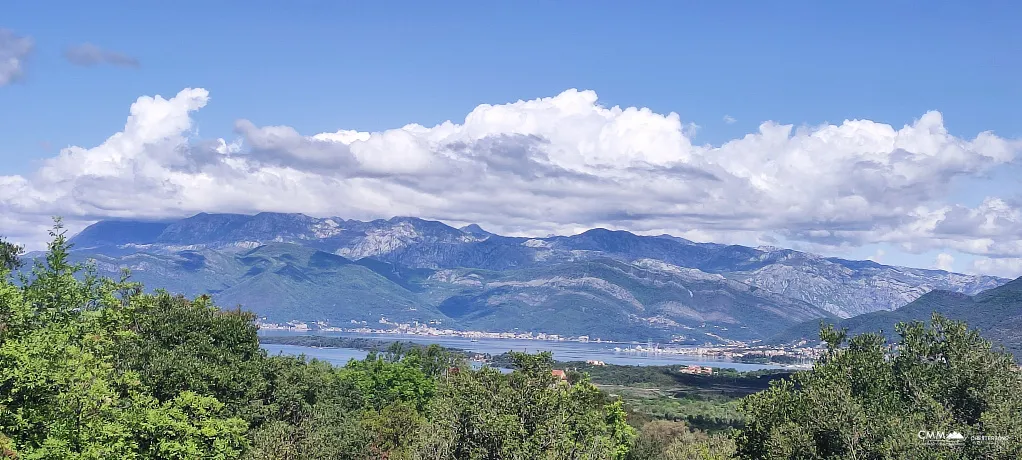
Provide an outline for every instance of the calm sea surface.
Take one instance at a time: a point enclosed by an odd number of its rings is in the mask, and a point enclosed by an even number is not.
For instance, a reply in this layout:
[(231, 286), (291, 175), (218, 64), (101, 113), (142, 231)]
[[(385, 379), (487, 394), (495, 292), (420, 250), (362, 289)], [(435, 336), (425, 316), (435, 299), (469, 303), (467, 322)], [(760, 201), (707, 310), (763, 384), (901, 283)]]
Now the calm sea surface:
[[(557, 361), (575, 361), (598, 360), (611, 364), (647, 366), (678, 365), (695, 365), (734, 369), (740, 371), (780, 368), (782, 366), (738, 363), (690, 355), (681, 355), (615, 352), (614, 347), (626, 348), (631, 345), (583, 342), (500, 339), (473, 339), (457, 337), (436, 337), (412, 335), (386, 334), (357, 334), (318, 332), (314, 334), (285, 331), (265, 331), (259, 335), (274, 336), (316, 335), (334, 337), (358, 337), (392, 341), (397, 340), (428, 344), (433, 344), (480, 353), (498, 354), (510, 351), (528, 352), (533, 353), (545, 351), (551, 352)], [(350, 359), (362, 359), (367, 355), (366, 351), (343, 348), (319, 348), (274, 344), (262, 344), (263, 348), (272, 355), (281, 354), (301, 354), (335, 364), (344, 364)]]

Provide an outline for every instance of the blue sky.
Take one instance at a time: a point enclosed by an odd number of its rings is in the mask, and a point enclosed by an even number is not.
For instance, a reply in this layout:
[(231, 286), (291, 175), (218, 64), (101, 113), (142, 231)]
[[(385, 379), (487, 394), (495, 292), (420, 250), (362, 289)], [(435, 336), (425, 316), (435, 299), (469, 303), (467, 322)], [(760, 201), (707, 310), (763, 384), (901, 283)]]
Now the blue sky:
[[(555, 96), (570, 87), (597, 92), (600, 106), (645, 107), (657, 114), (677, 113), (683, 122), (698, 125), (691, 143), (719, 145), (757, 131), (763, 121), (812, 126), (863, 118), (901, 128), (932, 110), (940, 111), (949, 134), (967, 140), (988, 129), (1003, 139), (1022, 139), (1022, 102), (1020, 7), (1010, 2), (857, 2), (853, 5), (830, 2), (645, 2), (641, 7), (615, 2), (515, 2), (497, 6), (475, 2), (366, 2), (358, 6), (342, 2), (178, 2), (150, 7), (103, 1), (59, 5), (23, 2), (0, 5), (0, 27), (34, 41), (19, 82), (0, 87), (0, 175), (30, 177), (64, 146), (94, 147), (124, 128), (129, 106), (141, 96), (159, 94), (168, 99), (187, 87), (208, 89), (209, 103), (191, 114), (195, 138), (235, 138), (235, 120), (246, 119), (260, 127), (286, 125), (306, 135), (343, 129), (378, 132), (414, 123), (430, 127), (449, 119), (459, 124), (480, 104), (498, 104)], [(939, 204), (977, 207), (986, 197), (1015, 198), (1020, 187), (1014, 160), (948, 183)], [(863, 259), (884, 250), (883, 262), (928, 266), (941, 251), (955, 256), (955, 269), (965, 270), (978, 255), (936, 246), (914, 254), (885, 241), (869, 241), (825, 250)], [(75, 66), (61, 54), (68, 47), (85, 43), (138, 59), (140, 66)]]

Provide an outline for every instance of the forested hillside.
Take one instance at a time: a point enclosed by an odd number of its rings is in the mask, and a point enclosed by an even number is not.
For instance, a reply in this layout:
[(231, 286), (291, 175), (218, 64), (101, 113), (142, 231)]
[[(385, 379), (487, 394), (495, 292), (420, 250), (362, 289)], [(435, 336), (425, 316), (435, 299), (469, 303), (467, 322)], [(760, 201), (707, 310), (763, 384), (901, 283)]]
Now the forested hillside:
[[(883, 311), (861, 315), (836, 322), (836, 326), (847, 330), (852, 335), (874, 332), (881, 333), (890, 339), (897, 337), (896, 325), (902, 322), (925, 321), (935, 312), (948, 318), (963, 321), (977, 329), (983, 337), (1012, 353), (1022, 363), (1022, 278), (972, 296), (946, 291), (931, 291), (918, 299), (894, 311)], [(788, 343), (817, 340), (820, 320), (811, 320), (792, 327), (769, 340), (774, 343)]]

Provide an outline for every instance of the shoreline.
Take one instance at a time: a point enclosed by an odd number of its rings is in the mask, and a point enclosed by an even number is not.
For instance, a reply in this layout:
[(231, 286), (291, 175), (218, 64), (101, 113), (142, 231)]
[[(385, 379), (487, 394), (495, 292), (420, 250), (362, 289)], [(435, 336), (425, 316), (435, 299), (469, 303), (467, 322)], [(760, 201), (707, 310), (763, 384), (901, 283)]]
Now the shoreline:
[[(564, 362), (605, 361), (609, 364), (643, 366), (668, 366), (694, 364), (711, 367), (739, 369), (743, 368), (752, 369), (801, 370), (811, 368), (811, 362), (788, 363), (774, 361), (756, 362), (744, 361), (735, 358), (751, 350), (738, 350), (732, 347), (727, 350), (692, 347), (668, 349), (623, 349), (604, 342), (599, 343), (558, 340), (535, 340), (483, 338), (471, 341), (466, 337), (446, 337), (430, 335), (390, 333), (386, 334), (348, 333), (332, 332), (326, 335), (312, 331), (273, 331), (278, 333), (259, 333), (261, 344), (298, 346), (312, 350), (384, 350), (386, 346), (396, 342), (414, 343), (420, 345), (434, 344), (470, 355), (475, 354), (495, 356), (510, 351), (549, 351), (555, 354), (557, 361)], [(345, 341), (333, 346), (329, 344), (332, 339)], [(535, 348), (523, 342), (535, 342)], [(506, 341), (510, 346), (505, 348), (500, 345)], [(543, 347), (544, 342), (551, 347)]]
[(557, 334), (531, 333), (464, 331), (449, 330), (433, 332), (419, 332), (412, 330), (391, 329), (387, 330), (360, 328), (355, 329), (333, 328), (322, 328), (316, 329), (304, 328), (268, 327), (268, 324), (260, 323), (258, 334), (271, 333), (288, 333), (304, 335), (315, 335), (321, 333), (367, 335), (382, 335), (389, 336), (393, 335), (453, 339), (519, 340), (527, 340), (543, 342), (569, 342), (607, 344), (641, 344), (637, 341), (621, 341), (598, 339), (590, 339), (581, 340), (577, 337), (563, 337)]

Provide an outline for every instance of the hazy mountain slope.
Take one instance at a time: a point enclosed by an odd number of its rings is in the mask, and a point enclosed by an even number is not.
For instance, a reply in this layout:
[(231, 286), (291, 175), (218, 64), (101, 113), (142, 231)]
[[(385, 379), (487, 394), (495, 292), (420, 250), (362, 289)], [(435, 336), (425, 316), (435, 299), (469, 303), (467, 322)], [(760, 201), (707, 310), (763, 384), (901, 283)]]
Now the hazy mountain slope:
[(1003, 286), (983, 292), (974, 297), (976, 307), (975, 311), (960, 317), (973, 325), (979, 327), (986, 338), (1003, 345), (1016, 355), (1016, 359), (1022, 361), (1022, 277), (1010, 282)]
[(133, 280), (143, 282), (149, 289), (162, 288), (171, 292), (192, 295), (211, 292), (217, 292), (231, 285), (235, 280), (244, 275), (246, 268), (236, 262), (234, 254), (207, 250), (189, 250), (170, 252), (137, 252), (119, 256), (115, 256), (83, 250), (71, 253), (76, 261), (94, 260), (100, 273), (113, 277), (117, 277), (122, 268), (130, 269)]
[(461, 230), (436, 222), (413, 218), (400, 218), (362, 222), (337, 218), (319, 219), (297, 214), (261, 213), (253, 216), (226, 214), (201, 214), (172, 223), (102, 222), (86, 229), (74, 241), (97, 252), (115, 256), (162, 248), (240, 250), (271, 242), (290, 242), (355, 259), (370, 258), (412, 268), (440, 269), (447, 268), (515, 269), (599, 258), (611, 258), (627, 262), (648, 258), (720, 275), (817, 305), (838, 316), (849, 317), (874, 311), (895, 309), (936, 288), (973, 295), (1008, 281), (996, 278), (881, 265), (867, 261), (850, 261), (783, 249), (697, 243), (670, 236), (639, 236), (628, 232), (593, 229), (578, 235), (543, 238), (512, 238), (495, 235), (473, 225)]
[(887, 266), (867, 261), (851, 261), (814, 255), (786, 249), (762, 249), (746, 247), (691, 243), (686, 240), (639, 236), (628, 233), (597, 229), (572, 237), (555, 238), (551, 247), (584, 250), (625, 260), (650, 258), (718, 274), (817, 305), (838, 316), (847, 317), (874, 311), (896, 309), (934, 288), (972, 294), (1000, 285), (1006, 280), (990, 277), (957, 274), (940, 271)]
[(378, 256), (402, 264), (435, 268), (471, 267), (493, 269), (517, 268), (607, 257), (628, 262), (648, 258), (718, 274), (821, 306), (837, 316), (846, 317), (873, 311), (894, 309), (933, 289), (942, 289), (972, 294), (997, 286), (1007, 280), (996, 278), (881, 265), (866, 261), (848, 261), (781, 249), (768, 249), (693, 243), (679, 238), (639, 236), (626, 232), (595, 229), (575, 236), (531, 239), (495, 237), (454, 246), (422, 243)]
[(837, 259), (825, 259), (802, 253), (797, 253), (751, 271), (732, 272), (728, 276), (767, 289), (815, 304), (839, 316), (848, 317), (880, 310), (891, 310), (899, 307), (934, 289), (973, 294), (998, 286), (1004, 282), (998, 278), (956, 274), (939, 271), (865, 264), (851, 269), (848, 262)]
[(717, 341), (706, 333), (742, 340), (764, 338), (798, 321), (829, 316), (826, 312), (814, 306), (721, 277), (649, 260), (628, 264), (610, 259), (598, 259), (590, 261), (565, 263), (550, 266), (506, 271), (490, 271), (467, 269), (438, 271), (429, 279), (435, 283), (464, 286), (461, 291), (440, 303), (439, 310), (465, 324), (488, 328), (500, 327), (542, 331), (565, 331), (570, 334), (611, 334), (637, 337), (659, 329), (658, 337), (680, 334), (701, 343), (706, 340)]
[(167, 222), (106, 221), (101, 221), (89, 226), (74, 237), (74, 241), (78, 249), (83, 249), (122, 245), (131, 243), (141, 245), (155, 243), (160, 236), (171, 224)]
[(238, 252), (226, 252), (208, 249), (180, 251), (160, 254), (141, 253), (120, 257), (113, 257), (81, 251), (74, 253), (79, 260), (90, 258), (95, 260), (98, 269), (105, 274), (115, 277), (121, 267), (130, 268), (133, 279), (142, 282), (149, 288), (164, 288), (172, 292), (193, 295), (208, 293), (221, 305), (227, 307), (239, 305), (273, 321), (304, 320), (329, 320), (335, 322), (355, 320), (376, 322), (383, 316), (397, 320), (420, 320), (447, 319), (434, 308), (420, 301), (413, 291), (417, 289), (416, 280), (427, 277), (429, 272), (396, 268), (386, 263), (370, 261), (358, 263), (336, 255), (292, 244), (276, 243)]
[[(882, 332), (890, 338), (895, 338), (895, 325), (899, 322), (928, 321), (934, 311), (952, 319), (965, 321), (972, 327), (978, 328), (984, 337), (1002, 345), (1022, 358), (1022, 277), (1002, 286), (985, 291), (972, 297), (958, 293), (943, 291), (932, 291), (894, 311), (881, 311), (861, 315), (836, 322), (836, 327), (848, 329), (850, 336), (868, 332)], [(771, 338), (770, 343), (790, 343), (805, 340), (811, 342), (818, 341), (819, 321), (813, 320), (795, 326)]]
[(377, 321), (383, 316), (397, 320), (413, 320), (426, 321), (444, 318), (435, 309), (420, 303), (417, 297), (406, 288), (370, 268), (333, 254), (301, 248), (288, 244), (274, 244), (260, 247), (238, 255), (237, 260), (249, 268), (245, 275), (235, 284), (215, 295), (222, 305), (241, 304), (272, 320), (285, 321), (293, 319), (314, 320), (328, 320), (335, 323), (347, 320)]
[[(247, 306), (268, 312), (274, 309), (291, 312), (310, 311), (311, 307), (291, 307), (291, 302), (323, 306), (295, 293), (271, 308), (265, 296), (250, 297), (229, 289), (243, 282), (252, 283), (252, 291), (278, 289), (284, 294), (298, 288), (286, 270), (264, 279), (241, 279), (250, 267), (239, 267), (233, 260), (241, 253), (268, 243), (288, 243), (307, 249), (336, 254), (383, 277), (391, 286), (402, 290), (398, 298), (424, 305), (440, 305), (452, 296), (483, 296), (471, 302), (493, 305), (508, 300), (507, 314), (518, 308), (516, 324), (546, 325), (541, 306), (516, 303), (515, 296), (463, 292), (465, 286), (431, 282), (427, 287), (420, 282), (436, 270), (475, 269), (496, 272), (495, 276), (524, 276), (558, 270), (571, 270), (588, 261), (610, 260), (651, 270), (651, 261), (700, 273), (719, 275), (699, 282), (725, 293), (733, 283), (762, 290), (758, 297), (774, 296), (787, 302), (811, 304), (840, 317), (896, 308), (935, 288), (973, 295), (1008, 281), (997, 278), (888, 266), (866, 261), (848, 261), (784, 249), (698, 243), (667, 235), (641, 236), (627, 232), (594, 229), (578, 235), (541, 238), (503, 237), (471, 225), (459, 230), (439, 222), (403, 217), (365, 222), (335, 218), (315, 218), (298, 214), (261, 213), (256, 215), (202, 214), (171, 222), (104, 221), (89, 227), (72, 241), (110, 267), (131, 266), (146, 268), (149, 284), (187, 293), (215, 291), (250, 302)], [(710, 296), (677, 308), (666, 288), (630, 285), (625, 290), (664, 290), (666, 300), (651, 299), (640, 303), (700, 317), (699, 308), (726, 318), (742, 313)], [(622, 312), (603, 315), (624, 315), (626, 303), (559, 285), (560, 295), (545, 294), (537, 298), (558, 299), (559, 305), (607, 302)], [(302, 283), (344, 283), (343, 275), (303, 279)], [(796, 310), (780, 309), (778, 316), (791, 315), (778, 328), (803, 319)], [(504, 311), (489, 316), (488, 323), (498, 329)], [(588, 276), (616, 286), (616, 282), (601, 276), (616, 276), (614, 272)], [(591, 321), (589, 311), (562, 323)], [(188, 267), (201, 262), (211, 267), (208, 273)], [(413, 308), (403, 301), (394, 301), (396, 309)], [(359, 290), (345, 290), (349, 304)], [(393, 297), (375, 295), (368, 304)], [(345, 276), (358, 274), (353, 267), (344, 269)], [(322, 294), (319, 286), (308, 291)]]
[(763, 338), (801, 320), (828, 315), (812, 305), (714, 275), (649, 259), (630, 264), (608, 258), (546, 265), (514, 270), (448, 269), (438, 271), (411, 268), (367, 258), (353, 262), (343, 257), (289, 243), (274, 243), (247, 250), (197, 249), (114, 257), (80, 251), (75, 256), (94, 259), (102, 273), (114, 276), (121, 267), (132, 269), (133, 277), (151, 287), (158, 286), (189, 295), (209, 293), (225, 308), (239, 304), (273, 321), (302, 320), (325, 320), (335, 324), (351, 321), (376, 321), (382, 316), (401, 321), (440, 321), (444, 324), (493, 331), (516, 329), (570, 335), (588, 335), (611, 339), (653, 338), (664, 341), (683, 334), (692, 343), (715, 342), (722, 338), (744, 340)]

